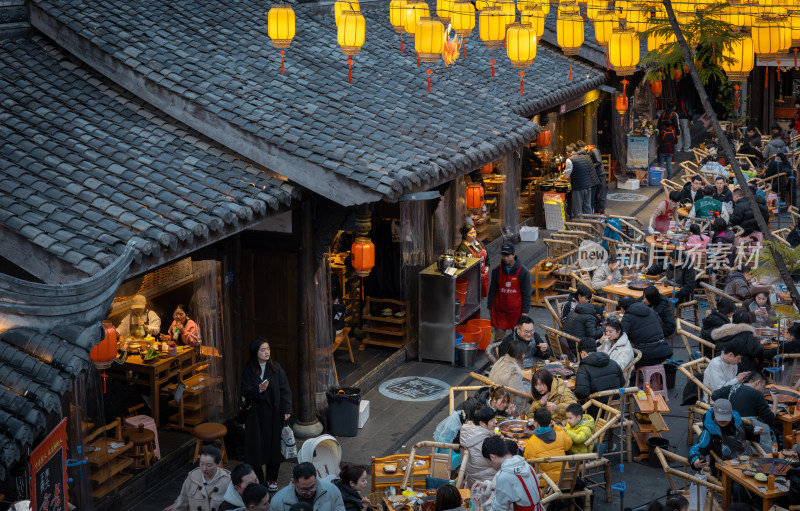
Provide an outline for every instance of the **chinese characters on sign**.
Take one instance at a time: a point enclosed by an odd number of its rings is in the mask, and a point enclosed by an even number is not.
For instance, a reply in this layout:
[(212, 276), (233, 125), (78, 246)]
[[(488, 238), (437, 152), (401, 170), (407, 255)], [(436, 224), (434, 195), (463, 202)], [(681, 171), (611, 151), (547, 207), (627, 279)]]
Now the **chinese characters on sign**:
[(30, 453), (30, 466), (31, 509), (35, 511), (65, 511), (67, 507), (67, 490), (66, 453), (67, 445), (66, 418)]

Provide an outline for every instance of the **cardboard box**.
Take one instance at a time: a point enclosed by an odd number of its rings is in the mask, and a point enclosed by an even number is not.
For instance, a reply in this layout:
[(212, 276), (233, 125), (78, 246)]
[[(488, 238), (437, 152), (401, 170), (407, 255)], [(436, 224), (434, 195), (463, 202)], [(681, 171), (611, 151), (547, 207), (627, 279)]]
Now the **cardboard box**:
[(369, 413), (370, 405), (368, 400), (361, 400), (359, 406), (359, 410), (358, 429), (362, 428), (365, 424), (369, 417)]
[(640, 187), (640, 181), (637, 179), (633, 179), (629, 178), (626, 182), (617, 181), (617, 185), (618, 189), (631, 190), (638, 190)]

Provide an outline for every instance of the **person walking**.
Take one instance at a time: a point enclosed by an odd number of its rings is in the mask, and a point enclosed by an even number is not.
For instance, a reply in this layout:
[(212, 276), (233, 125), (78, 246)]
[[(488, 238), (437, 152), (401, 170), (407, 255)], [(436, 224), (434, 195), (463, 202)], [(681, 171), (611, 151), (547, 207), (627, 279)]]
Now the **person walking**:
[(670, 120), (667, 119), (662, 122), (663, 127), (658, 136), (658, 165), (666, 170), (666, 178), (670, 180), (672, 171), (672, 164), (676, 150), (676, 145), (678, 142), (678, 136)]
[(569, 144), (566, 149), (568, 157), (565, 166), (564, 177), (570, 179), (571, 183), (571, 215), (573, 219), (577, 219), (580, 214), (592, 214), (592, 188), (600, 183), (599, 182), (591, 158), (585, 153), (580, 153), (574, 144)]
[[(271, 347), (265, 338), (257, 338), (250, 343), (250, 357), (243, 371), (241, 379), (241, 394), (250, 408), (245, 425), (245, 462), (250, 464), (261, 482), (266, 482), (270, 491), (278, 491), (277, 481), (278, 471), (283, 458), (281, 451), (281, 433), (283, 426), (292, 414), (292, 403), (291, 392), (286, 375), (280, 365), (271, 358)], [(266, 473), (261, 469), (266, 465)]]
[(230, 472), (220, 466), (222, 459), (222, 453), (218, 448), (209, 445), (204, 447), (200, 454), (198, 467), (189, 472), (183, 484), (179, 495), (175, 502), (163, 511), (217, 511), (224, 499), (224, 494), (231, 481)]
[(487, 301), (487, 307), (490, 311), (491, 323), (495, 331), (495, 339), (504, 339), (507, 331), (516, 327), (520, 316), (527, 315), (530, 309), (532, 289), (530, 279), (530, 271), (516, 258), (514, 245), (506, 242), (501, 249), (501, 263), (492, 270)]

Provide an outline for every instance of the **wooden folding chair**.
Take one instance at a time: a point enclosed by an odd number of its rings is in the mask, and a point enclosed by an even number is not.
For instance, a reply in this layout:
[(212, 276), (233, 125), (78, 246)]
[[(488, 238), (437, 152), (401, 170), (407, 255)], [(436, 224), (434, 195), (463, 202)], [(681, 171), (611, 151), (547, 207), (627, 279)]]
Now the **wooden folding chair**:
[[(422, 488), (425, 488), (425, 480), (414, 477), (415, 469), (416, 453), (418, 449), (425, 448), (431, 448), (431, 463), (429, 474), (432, 478), (446, 479), (450, 479), (450, 470), (453, 452), (461, 452), (461, 465), (454, 485), (459, 489), (462, 485), (464, 480), (466, 468), (469, 460), (469, 451), (464, 445), (430, 441), (420, 441), (413, 445), (407, 457), (407, 461), (403, 479), (399, 488), (414, 491), (415, 480), (422, 483)], [(449, 454), (439, 453), (435, 452), (439, 449), (449, 450)]]
[(690, 380), (697, 385), (697, 399), (695, 405), (689, 406), (688, 413), (688, 422), (687, 445), (693, 445), (693, 433), (692, 426), (697, 421), (696, 417), (702, 418), (705, 412), (701, 405), (705, 403), (706, 397), (711, 395), (711, 390), (695, 377), (694, 372), (702, 373), (711, 361), (707, 358), (704, 357), (679, 365), (678, 368)]
[(634, 404), (632, 400), (633, 396), (639, 391), (638, 387), (625, 387), (621, 396), (618, 389), (603, 391), (592, 394), (587, 399), (600, 400), (607, 400), (606, 405), (614, 409), (621, 411), (623, 410), (622, 401), (626, 402), (625, 409), (625, 413), (621, 415), (620, 419), (625, 432), (625, 449), (629, 463), (633, 461), (632, 438), (632, 429), (634, 422), (631, 418), (630, 414), (634, 411)]
[[(690, 484), (695, 482), (698, 493), (696, 498), (700, 500), (700, 488), (706, 488), (706, 498), (703, 505), (703, 511), (723, 511), (716, 498), (717, 494), (721, 499), (724, 490), (722, 486), (696, 476), (690, 473), (688, 459), (669, 451), (656, 448), (655, 452), (661, 464), (673, 492), (678, 493), (689, 499)], [(670, 463), (677, 463), (681, 464), (683, 468), (682, 471), (670, 466)], [(682, 484), (678, 485), (674, 478), (678, 478), (682, 480)]]
[(569, 294), (559, 294), (545, 297), (544, 304), (545, 302), (545, 307), (551, 315), (553, 320), (554, 328), (559, 329), (562, 327), (561, 314), (561, 310), (564, 304), (569, 298)]
[(469, 392), (474, 392), (480, 390), (486, 386), (452, 386), (449, 390), (449, 413), (452, 414), (456, 409), (457, 404), (456, 399), (458, 393), (463, 391), (463, 398), (461, 401), (462, 403), (469, 398)]
[[(526, 461), (533, 466), (536, 473), (542, 472), (538, 467), (544, 463), (561, 463), (562, 467), (558, 484), (561, 494), (551, 499), (550, 501), (582, 498), (584, 502), (583, 511), (590, 511), (591, 507), (591, 496), (593, 492), (588, 486), (581, 490), (576, 490), (576, 484), (579, 479), (583, 479), (585, 475), (585, 464), (589, 461), (596, 460), (598, 457), (597, 453), (589, 453), (585, 454), (580, 454), (527, 459)], [(545, 497), (549, 498), (552, 496), (545, 491)], [(574, 505), (570, 502), (570, 511)]]
[[(542, 325), (539, 325), (545, 330), (547, 339), (555, 356), (556, 349), (558, 349), (560, 357), (564, 352), (563, 346), (561, 343), (562, 338), (565, 343), (574, 343), (574, 351), (580, 359), (578, 351), (578, 344), (580, 339), (565, 332)], [(559, 348), (556, 348), (553, 344), (557, 344)]]
[(699, 286), (705, 290), (706, 295), (709, 307), (713, 310), (716, 310), (717, 306), (716, 301), (719, 298), (726, 298), (734, 302), (735, 306), (738, 308), (742, 306), (742, 301), (734, 297), (727, 294), (722, 290), (702, 281)]
[[(587, 402), (582, 405), (585, 412), (593, 406), (599, 408), (592, 436), (583, 443), (590, 450), (599, 452), (599, 447), (603, 442), (605, 434), (619, 423), (621, 416), (620, 411), (606, 404), (590, 398)], [(610, 467), (610, 459), (603, 457), (599, 457), (595, 460), (587, 461), (584, 467), (585, 471), (584, 479), (588, 488), (604, 487), (607, 502), (612, 502), (612, 491)]]

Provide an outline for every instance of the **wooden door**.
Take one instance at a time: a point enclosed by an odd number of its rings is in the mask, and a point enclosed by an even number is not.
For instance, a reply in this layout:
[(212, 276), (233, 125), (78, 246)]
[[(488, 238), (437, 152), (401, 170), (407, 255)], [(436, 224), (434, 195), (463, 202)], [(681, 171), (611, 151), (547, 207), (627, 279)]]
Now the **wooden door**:
[(297, 410), (297, 391), (298, 387), (297, 356), (298, 332), (297, 258), (296, 253), (244, 248), (242, 252), (242, 296), (243, 338), (241, 342), (242, 364), (246, 363), (249, 357), (249, 345), (254, 338), (261, 337), (268, 339), (273, 359), (279, 363), (286, 373), (293, 392), (293, 409)]

